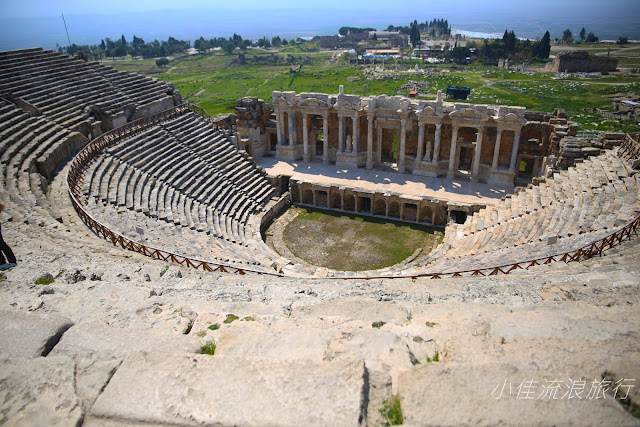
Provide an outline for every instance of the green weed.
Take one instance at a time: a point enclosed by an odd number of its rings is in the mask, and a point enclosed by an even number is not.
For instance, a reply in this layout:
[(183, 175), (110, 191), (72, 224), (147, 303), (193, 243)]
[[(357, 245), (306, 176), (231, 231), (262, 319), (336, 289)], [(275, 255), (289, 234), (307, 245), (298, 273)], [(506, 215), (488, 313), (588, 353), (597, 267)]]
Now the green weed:
[(212, 355), (212, 357), (215, 353), (216, 347), (216, 345), (214, 341), (210, 341), (201, 347), (201, 349), (200, 353), (203, 354)]
[(387, 426), (399, 425), (403, 425), (403, 417), (400, 398), (399, 396), (395, 396), (390, 399), (386, 399), (383, 403), (382, 408), (378, 410), (384, 418)]

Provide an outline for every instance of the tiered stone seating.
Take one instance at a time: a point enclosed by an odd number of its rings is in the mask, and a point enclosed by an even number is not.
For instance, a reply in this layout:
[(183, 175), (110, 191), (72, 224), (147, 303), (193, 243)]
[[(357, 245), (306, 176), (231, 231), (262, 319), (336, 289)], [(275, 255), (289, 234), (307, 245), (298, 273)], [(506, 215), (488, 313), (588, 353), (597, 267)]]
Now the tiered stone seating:
[(451, 224), (447, 227), (444, 243), (422, 261), (423, 265), (432, 260), (425, 268), (429, 270), (453, 271), (501, 265), (550, 255), (578, 248), (607, 235), (635, 218), (640, 210), (640, 174), (628, 168), (612, 150), (588, 159), (573, 168), (556, 173), (553, 178), (536, 186), (531, 186), (496, 205), (482, 210), (469, 218), (465, 224)]
[(0, 99), (0, 185), (1, 197), (12, 206), (12, 209), (27, 221), (42, 222), (51, 222), (55, 219), (59, 219), (59, 215), (51, 206), (45, 195), (46, 182), (38, 170), (38, 162), (45, 164), (50, 163), (49, 157), (54, 157), (61, 151), (70, 154), (86, 142), (85, 138), (78, 134), (63, 128), (47, 118), (42, 116), (34, 117), (29, 113), (18, 108), (13, 104)]
[(83, 130), (82, 124), (91, 123), (94, 118), (90, 117), (88, 109), (96, 106), (107, 116), (115, 117), (118, 125), (147, 114), (171, 108), (175, 103), (172, 85), (136, 74), (116, 72), (113, 68), (94, 63), (88, 63), (78, 59), (52, 51), (46, 51), (39, 48), (5, 52), (0, 52), (0, 94), (8, 94), (29, 103), (44, 115), (69, 130)]
[[(122, 140), (107, 149), (87, 170), (83, 188), (90, 209), (115, 230), (132, 231), (136, 226), (145, 230), (144, 241), (153, 246), (199, 259), (236, 262), (251, 265), (260, 265), (263, 242), (255, 242), (249, 222), (251, 215), (261, 211), (274, 192), (263, 173), (234, 148), (232, 144), (207, 121), (189, 112), (174, 119), (148, 129), (133, 137)], [(127, 236), (139, 241), (142, 237), (134, 233)]]

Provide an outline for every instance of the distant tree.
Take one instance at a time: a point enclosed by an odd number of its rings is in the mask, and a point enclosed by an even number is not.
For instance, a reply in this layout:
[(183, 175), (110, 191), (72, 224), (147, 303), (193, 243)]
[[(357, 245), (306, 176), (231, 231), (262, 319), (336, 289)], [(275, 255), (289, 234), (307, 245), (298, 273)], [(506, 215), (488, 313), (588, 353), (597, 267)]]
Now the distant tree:
[(589, 43), (594, 43), (598, 42), (599, 37), (595, 36), (593, 32), (589, 32), (586, 37), (586, 42)]
[(235, 48), (235, 45), (232, 40), (225, 42), (222, 48), (227, 54), (232, 54)]
[(411, 26), (410, 35), (410, 41), (411, 45), (415, 48), (420, 40), (420, 31), (418, 27), (417, 21), (414, 21)]
[(127, 44), (124, 34), (123, 36), (122, 34), (121, 39), (121, 46), (125, 47)]
[(233, 42), (235, 47), (239, 47), (242, 43), (243, 40), (241, 36), (235, 33), (234, 32), (233, 37), (231, 40)]
[(282, 45), (282, 41), (280, 37), (278, 36), (274, 36), (271, 41), (271, 42), (274, 47), (278, 47)]
[(573, 41), (573, 37), (572, 33), (570, 29), (565, 29), (563, 32), (562, 38), (562, 42), (567, 43), (572, 43)]
[(163, 67), (168, 65), (169, 64), (169, 60), (166, 58), (161, 58), (156, 60), (156, 65), (159, 67)]
[(549, 31), (546, 31), (543, 37), (539, 43), (539, 47), (536, 52), (534, 48), (534, 55), (539, 59), (547, 59), (550, 54), (550, 35)]
[(506, 56), (510, 56), (516, 53), (516, 49), (517, 39), (514, 31), (505, 30), (502, 40), (504, 45), (505, 53)]
[(123, 57), (128, 54), (125, 46), (117, 46), (114, 51), (114, 56)]
[(579, 35), (581, 41), (584, 42), (586, 37), (586, 29), (583, 27), (580, 32)]
[(377, 35), (378, 34), (374, 33), (372, 39), (373, 41), (377, 41), (378, 40)]
[(282, 45), (284, 46), (288, 45), (288, 41), (287, 40), (283, 38), (282, 41)]
[(628, 38), (626, 37), (619, 37), (619, 39), (615, 42), (619, 45), (622, 46), (628, 44)]
[(133, 38), (132, 45), (135, 50), (140, 50), (145, 44), (144, 40), (134, 35)]
[(104, 40), (101, 40), (100, 48), (104, 51), (106, 50), (106, 45)]
[(459, 64), (466, 63), (466, 58), (470, 56), (470, 52), (468, 48), (466, 47), (460, 47), (460, 46), (453, 49), (452, 48), (450, 55), (449, 55), (452, 60)]

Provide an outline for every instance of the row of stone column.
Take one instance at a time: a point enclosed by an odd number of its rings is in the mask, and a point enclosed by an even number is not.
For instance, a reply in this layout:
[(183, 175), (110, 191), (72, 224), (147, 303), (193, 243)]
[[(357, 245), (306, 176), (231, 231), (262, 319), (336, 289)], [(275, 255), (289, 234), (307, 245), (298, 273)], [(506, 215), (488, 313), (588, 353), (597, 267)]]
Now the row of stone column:
[[(320, 189), (311, 187), (312, 197), (312, 206), (331, 209), (338, 209), (346, 212), (345, 207), (345, 195), (346, 191), (343, 189), (339, 189), (340, 193), (340, 206), (332, 206), (331, 199), (331, 194), (329, 189)], [(398, 202), (400, 207), (399, 218), (400, 219), (404, 220), (404, 209), (406, 204), (412, 204), (416, 206), (416, 215), (415, 222), (420, 223), (420, 211), (423, 206), (424, 201), (417, 201), (407, 202), (400, 200)], [(323, 191), (327, 193), (327, 206), (318, 206), (317, 201), (317, 191)], [(390, 197), (385, 195), (383, 198), (385, 202), (385, 217), (392, 219), (395, 219), (390, 216)], [(354, 213), (362, 213), (359, 208), (359, 197), (363, 197), (354, 192), (353, 194), (354, 200)], [(431, 208), (431, 224), (435, 225), (436, 210), (439, 205), (435, 204)], [(302, 185), (298, 185), (298, 195), (300, 203), (304, 204), (303, 197), (303, 190)], [(374, 204), (376, 199), (375, 195), (371, 195), (371, 213), (373, 216)]]
[[(425, 150), (425, 129), (426, 123), (419, 122), (418, 142), (416, 159), (420, 161), (438, 162), (441, 142), (442, 123), (434, 123), (436, 128), (433, 149), (433, 157), (431, 153), (431, 141), (428, 142)], [(453, 178), (458, 160), (456, 155), (458, 144), (457, 139), (459, 129), (466, 126), (454, 124), (452, 130), (448, 172), (448, 177)], [(406, 133), (407, 118), (400, 118), (401, 124), (398, 155), (398, 169), (401, 173), (405, 171)], [(477, 127), (477, 133), (472, 164), (472, 177), (477, 177), (479, 171), (480, 157), (484, 132), (484, 127)], [(367, 134), (367, 160), (366, 167), (369, 169), (373, 168), (373, 131), (375, 116), (371, 114), (367, 114), (368, 129)], [(303, 161), (310, 161), (308, 117), (314, 114), (302, 112), (303, 140)], [(359, 118), (357, 114), (352, 117), (352, 152), (359, 152), (360, 133)], [(323, 114), (323, 162), (328, 164), (328, 143), (329, 139), (328, 114)], [(347, 115), (339, 114), (338, 118), (339, 124), (338, 153), (345, 152), (345, 124)], [(509, 168), (509, 172), (515, 172), (520, 135), (520, 130), (516, 130), (514, 138)], [(294, 147), (296, 143), (296, 120), (295, 115), (288, 112), (288, 123), (289, 146)], [(491, 169), (493, 171), (497, 171), (502, 134), (505, 129), (498, 128)], [(277, 114), (277, 136), (279, 145), (285, 145), (284, 118), (284, 112), (280, 111)]]

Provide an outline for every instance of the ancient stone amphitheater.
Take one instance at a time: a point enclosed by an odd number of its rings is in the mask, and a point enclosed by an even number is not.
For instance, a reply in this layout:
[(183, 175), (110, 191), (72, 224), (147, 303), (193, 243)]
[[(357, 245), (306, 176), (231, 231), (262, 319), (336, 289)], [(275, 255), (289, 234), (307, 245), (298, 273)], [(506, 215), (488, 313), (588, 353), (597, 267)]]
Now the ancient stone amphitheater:
[[(376, 272), (318, 272), (276, 254), (261, 239), (263, 228), (290, 200), (243, 149), (232, 129), (182, 100), (170, 84), (49, 51), (30, 49), (0, 53), (0, 108), (1, 200), (8, 206), (0, 215), (4, 238), (18, 256), (18, 266), (3, 273), (0, 289), (0, 423), (11, 425), (384, 425), (383, 407), (397, 395), (405, 423), (412, 425), (525, 424), (638, 425), (640, 357), (639, 227), (640, 198), (639, 150), (637, 141), (626, 135), (611, 149), (589, 158), (470, 216), (464, 224), (448, 223), (443, 243), (427, 256)], [(201, 348), (214, 345), (215, 355), (201, 354)], [(37, 278), (52, 276), (50, 284), (35, 284)]]

